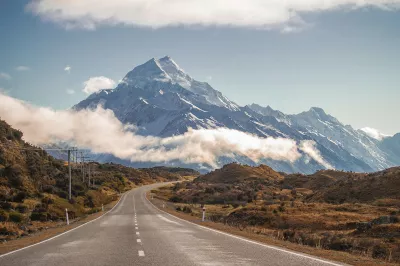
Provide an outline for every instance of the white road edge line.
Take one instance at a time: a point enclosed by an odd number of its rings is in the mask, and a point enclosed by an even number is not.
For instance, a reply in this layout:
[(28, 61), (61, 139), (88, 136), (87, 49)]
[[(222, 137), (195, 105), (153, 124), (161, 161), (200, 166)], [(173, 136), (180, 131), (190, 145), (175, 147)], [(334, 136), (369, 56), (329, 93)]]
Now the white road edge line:
[(39, 242), (22, 248), (16, 250), (0, 255), (0, 258), (7, 256), (12, 254), (29, 248), (35, 246), (49, 241), (71, 232), (81, 227), (89, 224), (101, 218), (105, 215), (111, 212), (120, 202), (123, 197), (125, 197), (126, 193), (124, 193), (120, 198), (115, 206), (108, 211), (97, 218), (93, 220), (87, 222), (83, 224), (71, 229), (67, 231), (52, 237)]
[(347, 264), (339, 264), (307, 255), (287, 250), (277, 247), (265, 244), (260, 243), (256, 241), (251, 240), (241, 237), (227, 233), (217, 230), (209, 228), (205, 226), (199, 225), (186, 220), (182, 219), (171, 214), (156, 207), (152, 202), (148, 200), (146, 196), (146, 191), (144, 194), (144, 198), (155, 208), (160, 211), (177, 219), (196, 226), (207, 230), (221, 234), (250, 243), (261, 246), (271, 249), (287, 253), (301, 257), (311, 259), (320, 262), (336, 266), (342, 266)]
[(142, 257), (145, 256), (144, 251), (140, 250), (139, 249), (138, 254), (141, 258)]

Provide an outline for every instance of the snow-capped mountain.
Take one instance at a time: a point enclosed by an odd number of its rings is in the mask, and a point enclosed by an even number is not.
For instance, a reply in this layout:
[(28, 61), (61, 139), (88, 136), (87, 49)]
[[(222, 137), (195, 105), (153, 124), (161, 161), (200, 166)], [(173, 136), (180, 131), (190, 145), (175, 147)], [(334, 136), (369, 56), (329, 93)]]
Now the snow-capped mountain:
[[(227, 98), (220, 92), (212, 88), (208, 83), (197, 81), (184, 72), (169, 56), (159, 59), (152, 59), (142, 65), (136, 67), (125, 76), (115, 89), (103, 90), (93, 94), (75, 106), (74, 109), (94, 108), (101, 103), (105, 108), (113, 110), (117, 118), (124, 123), (134, 124), (139, 128), (138, 133), (144, 135), (150, 135), (163, 137), (181, 134), (185, 133), (189, 128), (198, 129), (208, 129), (224, 127), (255, 134), (261, 137), (281, 137), (293, 139), (297, 141), (306, 140), (314, 140), (324, 160), (337, 169), (356, 171), (371, 171), (386, 168), (400, 163), (400, 158), (393, 155), (394, 151), (388, 149), (391, 145), (383, 144), (367, 132), (353, 129), (350, 125), (344, 125), (335, 118), (327, 114), (320, 108), (313, 107), (309, 111), (294, 115), (287, 115), (268, 106), (264, 107), (254, 104), (241, 107)], [(264, 160), (264, 162), (281, 171), (310, 173), (325, 167), (317, 162), (308, 158), (300, 159), (293, 164), (281, 161)], [(110, 155), (101, 155), (101, 161), (114, 161), (142, 167), (143, 163), (138, 164), (119, 160)], [(235, 158), (239, 161), (249, 164), (253, 163), (247, 158)], [(201, 169), (208, 166), (191, 165), (191, 167)], [(221, 158), (221, 163), (228, 162), (232, 159)]]
[(380, 141), (384, 139), (385, 138), (390, 137), (390, 135), (384, 134), (380, 132), (376, 129), (368, 127), (364, 127), (364, 128), (359, 129), (369, 136)]

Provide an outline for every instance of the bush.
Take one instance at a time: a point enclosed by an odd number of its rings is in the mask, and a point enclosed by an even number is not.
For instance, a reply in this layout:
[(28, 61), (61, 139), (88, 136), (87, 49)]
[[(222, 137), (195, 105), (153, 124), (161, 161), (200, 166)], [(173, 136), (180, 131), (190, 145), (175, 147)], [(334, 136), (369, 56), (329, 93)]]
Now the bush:
[(0, 202), (0, 208), (6, 210), (10, 210), (12, 207), (11, 203), (9, 202)]
[(173, 196), (169, 199), (171, 202), (176, 202), (174, 203), (178, 202), (181, 202), (182, 200), (183, 199), (178, 196)]
[(48, 220), (48, 213), (46, 212), (32, 212), (31, 216), (30, 217), (31, 220), (34, 221), (40, 221), (44, 222)]
[(375, 258), (379, 258), (384, 259), (388, 257), (389, 251), (387, 247), (382, 245), (375, 245), (372, 250), (372, 257)]
[(17, 204), (16, 210), (21, 213), (26, 213), (28, 209), (28, 207), (26, 205), (20, 204), (18, 206)]
[(68, 198), (68, 193), (64, 191), (60, 190), (62, 191), (58, 191), (56, 194), (60, 197), (66, 199)]
[(53, 194), (55, 192), (55, 188), (53, 186), (49, 185), (47, 185), (43, 186), (43, 190), (42, 188), (43, 192), (45, 192), (51, 194)]
[(7, 221), (9, 217), (8, 213), (4, 210), (1, 210), (0, 208), (0, 222), (5, 222)]
[(24, 216), (21, 214), (17, 212), (11, 212), (9, 215), (9, 221), (16, 222), (14, 223), (19, 223), (23, 221)]
[(178, 212), (182, 211), (181, 207), (178, 206), (176, 209), (176, 211), (180, 211)]
[(47, 205), (55, 203), (54, 202), (54, 200), (53, 199), (48, 197), (44, 197), (41, 201), (42, 203)]
[(13, 198), (14, 203), (15, 202), (19, 202), (23, 203), (25, 198), (27, 197), (27, 193), (23, 191), (18, 192)]
[(190, 207), (186, 206), (184, 206), (182, 210), (184, 213), (192, 213), (192, 209)]

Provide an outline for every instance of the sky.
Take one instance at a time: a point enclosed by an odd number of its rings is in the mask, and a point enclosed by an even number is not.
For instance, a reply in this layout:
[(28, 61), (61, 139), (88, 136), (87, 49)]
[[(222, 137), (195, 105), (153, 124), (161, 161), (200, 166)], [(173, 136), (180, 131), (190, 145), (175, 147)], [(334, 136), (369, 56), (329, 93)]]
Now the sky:
[(357, 128), (367, 127), (375, 128), (386, 134), (400, 133), (399, 107), (400, 91), (400, 5), (398, 0), (370, 0), (366, 1), (344, 0), (317, 1), (313, 0), (264, 1), (254, 0), (243, 1), (229, 0), (176, 0), (172, 2), (165, 0), (116, 0), (112, 1), (98, 0), (65, 1), (45, 0), (32, 1), (14, 0), (1, 0), (0, 5), (0, 90), (13, 97), (31, 102), (36, 105), (61, 109), (67, 109), (85, 98), (99, 84), (115, 85), (130, 70), (154, 57), (170, 56), (189, 74), (197, 80), (208, 82), (227, 97), (240, 105), (255, 103), (273, 108), (289, 114), (305, 111), (314, 106), (320, 107), (343, 122)]

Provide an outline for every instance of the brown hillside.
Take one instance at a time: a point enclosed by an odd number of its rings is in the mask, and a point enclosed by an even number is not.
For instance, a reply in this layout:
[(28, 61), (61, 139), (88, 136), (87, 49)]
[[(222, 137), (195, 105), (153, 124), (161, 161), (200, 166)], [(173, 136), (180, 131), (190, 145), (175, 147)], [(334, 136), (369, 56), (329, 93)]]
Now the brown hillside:
[(279, 181), (283, 179), (282, 175), (275, 171), (271, 168), (265, 165), (261, 165), (257, 167), (248, 166), (235, 163), (231, 163), (226, 165), (221, 168), (195, 179), (200, 182), (221, 183), (229, 183), (231, 184), (241, 182), (250, 181), (258, 179), (265, 179), (271, 181)]
[(361, 174), (349, 173), (348, 177), (340, 180), (316, 192), (308, 199), (312, 201), (323, 201), (331, 203), (357, 202), (362, 203), (374, 203), (382, 204), (391, 202), (396, 205), (400, 206), (400, 166), (375, 173), (365, 174)]
[(107, 164), (91, 163), (91, 177), (95, 182), (89, 186), (87, 170), (84, 183), (80, 165), (72, 164), (72, 199), (68, 201), (68, 168), (63, 161), (54, 158), (41, 149), (33, 146), (23, 141), (21, 132), (12, 128), (5, 122), (0, 119), (0, 241), (9, 239), (35, 231), (35, 227), (43, 227), (42, 223), (46, 223), (46, 227), (53, 223), (65, 220), (65, 207), (76, 217), (81, 217), (99, 210), (103, 204), (107, 204), (116, 199), (118, 194), (136, 186), (158, 182), (177, 180), (183, 176), (199, 174), (191, 169), (159, 167), (146, 169), (135, 169), (116, 164)]
[(294, 188), (304, 188), (312, 190), (318, 190), (330, 186), (336, 182), (342, 180), (346, 180), (353, 176), (359, 175), (360, 176), (364, 176), (364, 174), (358, 174), (347, 172), (331, 170), (320, 170), (315, 173), (310, 175), (298, 174), (289, 174), (285, 176), (283, 184)]

